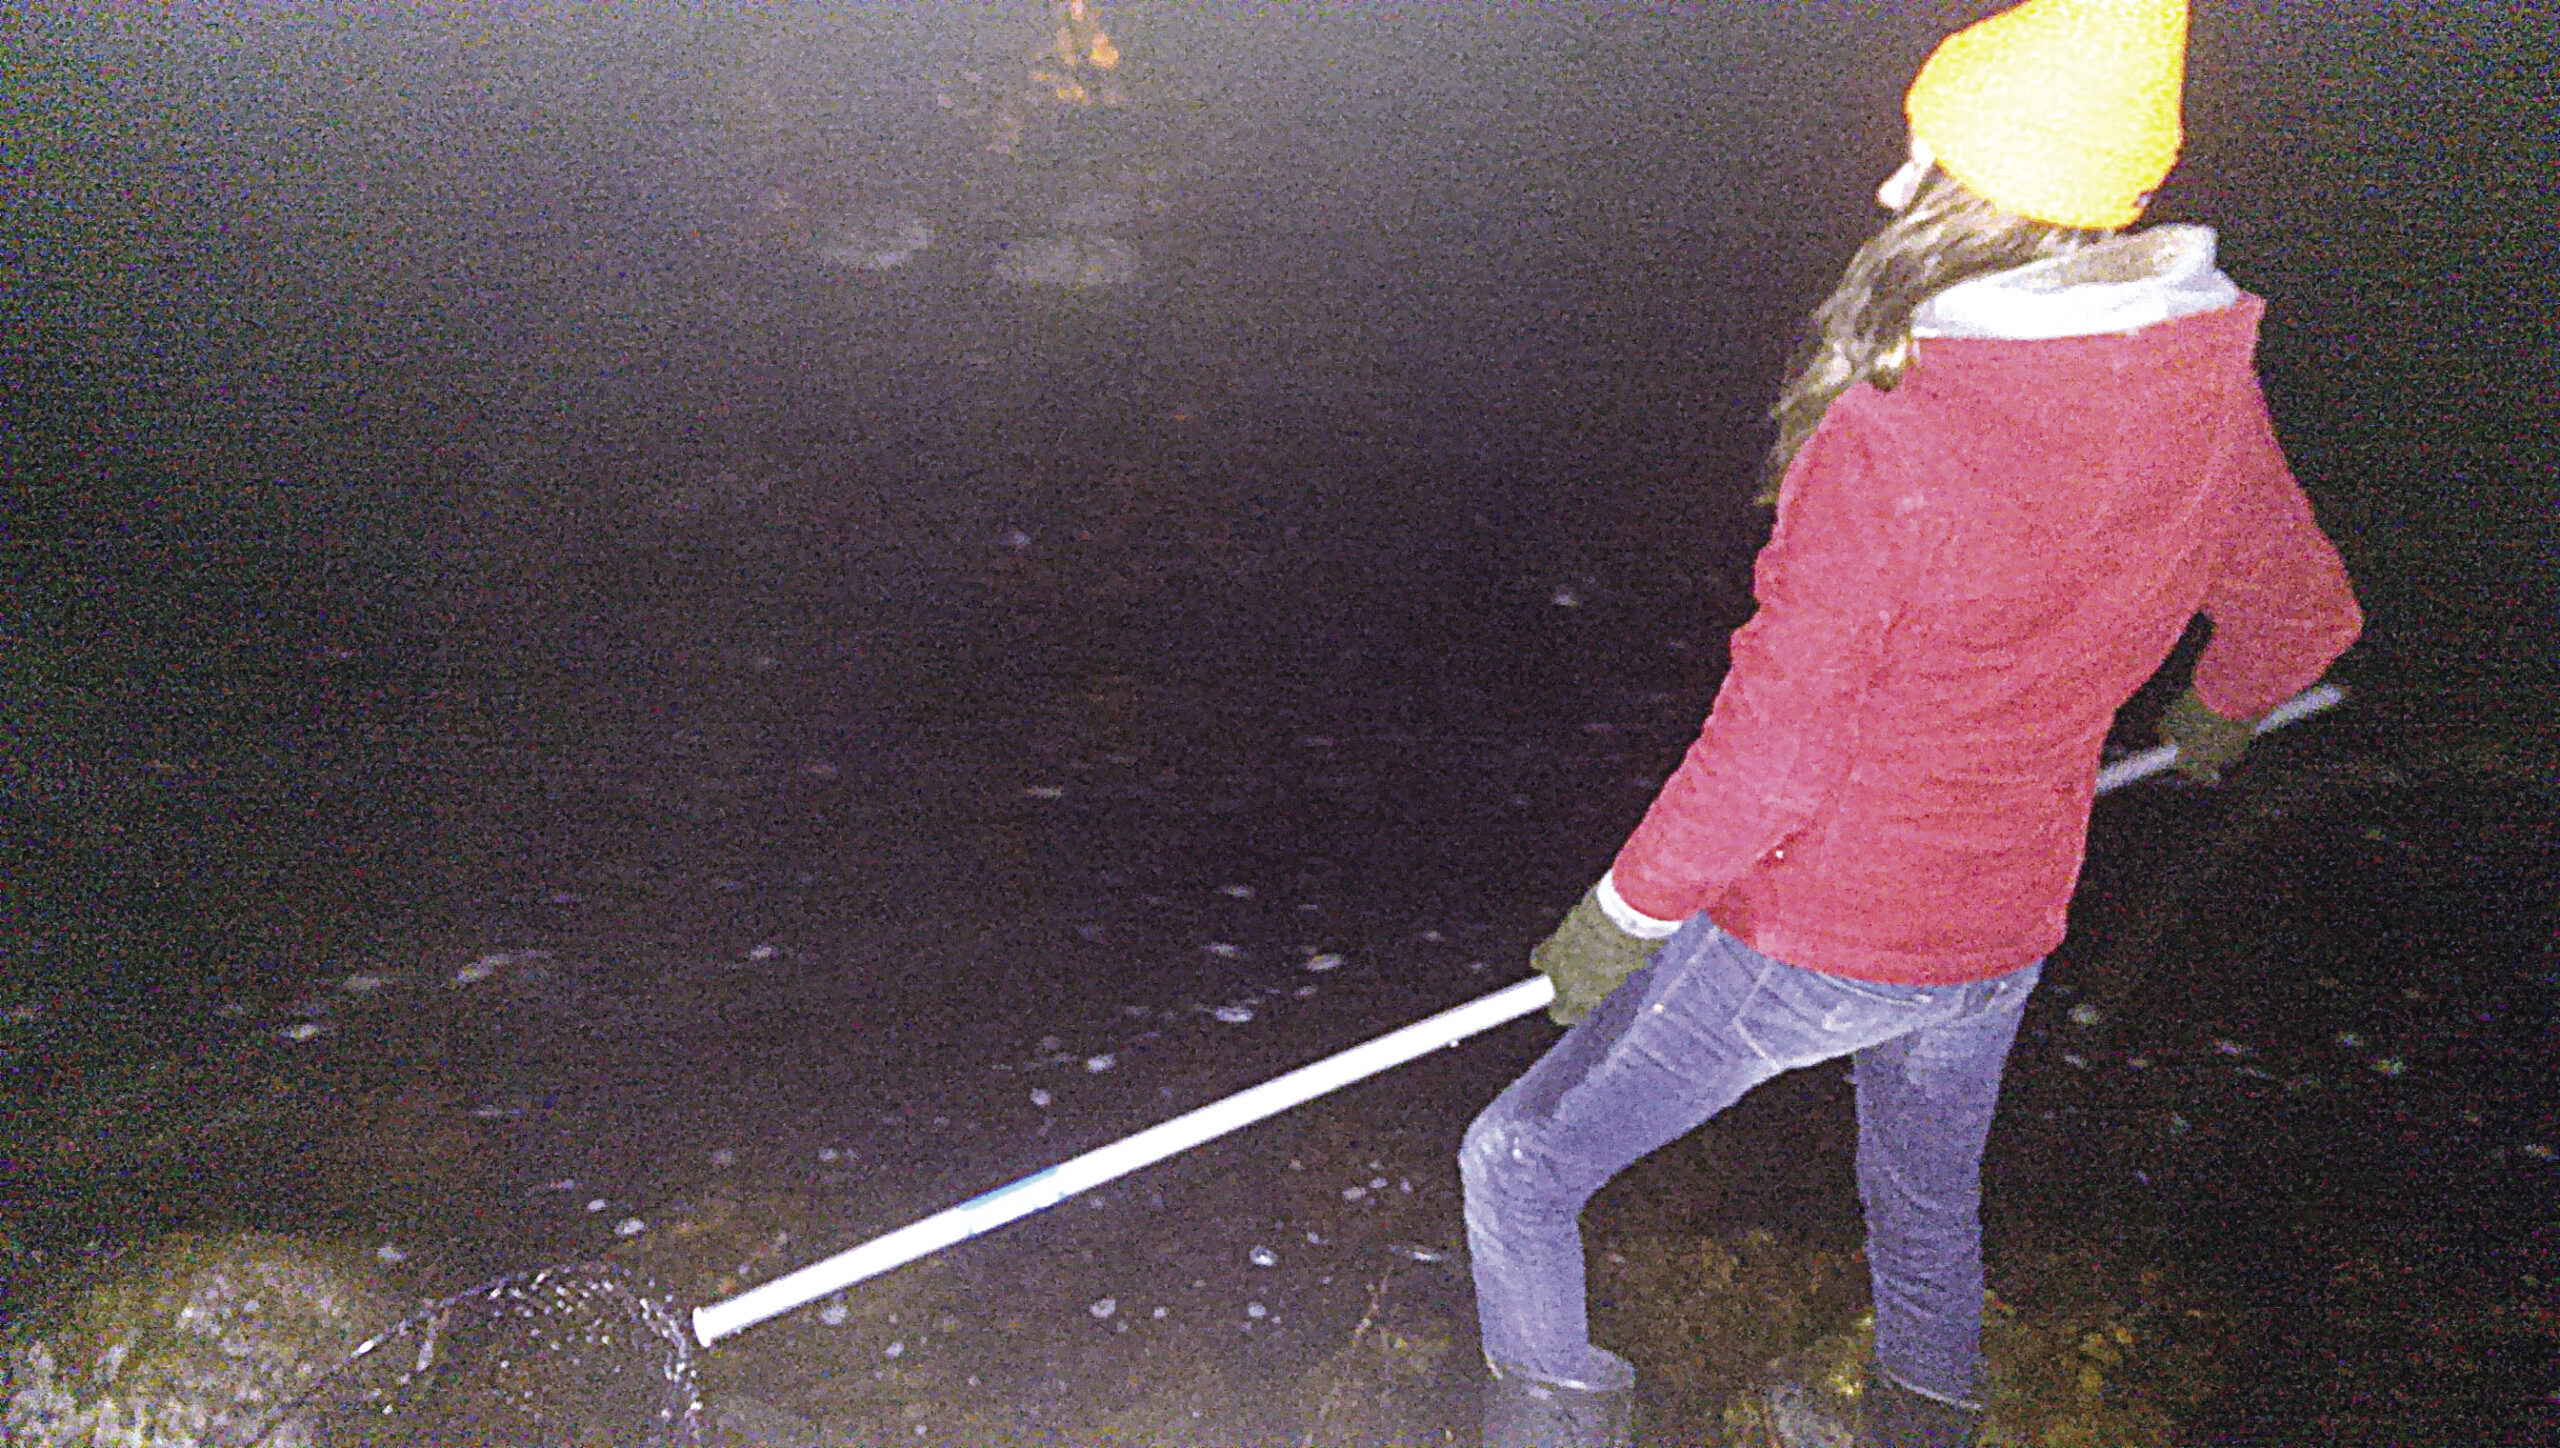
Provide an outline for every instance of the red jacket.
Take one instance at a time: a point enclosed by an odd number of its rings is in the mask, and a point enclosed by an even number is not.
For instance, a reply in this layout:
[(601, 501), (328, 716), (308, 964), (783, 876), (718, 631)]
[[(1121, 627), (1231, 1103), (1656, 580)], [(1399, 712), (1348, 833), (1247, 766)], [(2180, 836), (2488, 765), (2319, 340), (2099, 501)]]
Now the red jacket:
[(2228, 717), (2256, 715), (2317, 678), (2362, 626), (2336, 550), (2320, 532), (2276, 442), (2252, 365), (2261, 301), (2235, 292), (2230, 303), (2131, 331), (2030, 340), (1926, 336), (1905, 379), (1889, 393), (1862, 384), (1837, 399), (1783, 481), (1774, 536), (1756, 563), (1757, 614), (1732, 637), (1731, 666), (1700, 736), (1617, 858), (1610, 878), (1628, 906), (1667, 921), (1706, 911), (1719, 926), (1767, 956), (1830, 974), (1907, 983), (1954, 983), (2003, 973), (2045, 956), (2061, 939), (2081, 859), (2102, 743), (2115, 711), (2160, 664), (2196, 611), (2214, 622), (2193, 682), (2205, 704)]

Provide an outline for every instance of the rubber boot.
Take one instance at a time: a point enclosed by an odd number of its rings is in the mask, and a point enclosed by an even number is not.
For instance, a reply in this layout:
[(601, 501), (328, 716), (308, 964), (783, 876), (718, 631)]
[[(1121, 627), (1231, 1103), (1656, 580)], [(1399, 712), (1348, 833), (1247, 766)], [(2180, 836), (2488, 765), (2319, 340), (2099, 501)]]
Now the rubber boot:
[(1632, 1448), (1634, 1427), (1634, 1369), (1623, 1357), (1594, 1347), (1597, 1360), (1593, 1381), (1552, 1381), (1488, 1360), (1492, 1375), (1484, 1396), (1483, 1437), (1485, 1448)]
[(1857, 1448), (1973, 1448), (1983, 1416), (1978, 1406), (1947, 1401), (1913, 1390), (1878, 1367), (1870, 1366), (1864, 1389)]

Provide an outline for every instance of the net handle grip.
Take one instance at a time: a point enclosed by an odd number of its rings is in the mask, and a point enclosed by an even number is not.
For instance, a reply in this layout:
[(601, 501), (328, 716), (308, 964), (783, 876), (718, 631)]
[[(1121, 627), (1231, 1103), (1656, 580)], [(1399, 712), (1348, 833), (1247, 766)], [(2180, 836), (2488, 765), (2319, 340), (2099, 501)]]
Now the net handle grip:
[[(1547, 1007), (1555, 996), (1549, 978), (1537, 975), (1027, 1176), (691, 1314), (692, 1332), (703, 1347), (800, 1306), (1062, 1202), (1097, 1186), (1356, 1082)], [(2096, 792), (2103, 793), (2162, 771), (2174, 764), (2176, 750), (2164, 745), (2122, 759), (2099, 773)], [(2345, 691), (2326, 683), (2314, 686), (2267, 713), (2256, 732), (2267, 733), (2342, 702)]]
[[(2347, 693), (2338, 685), (2324, 682), (2310, 687), (2272, 708), (2255, 727), (2254, 734), (2264, 735), (2343, 702)], [(2174, 745), (2163, 744), (2135, 753), (2103, 768), (2097, 778), (2096, 792), (2100, 794), (2172, 768), (2178, 755)]]

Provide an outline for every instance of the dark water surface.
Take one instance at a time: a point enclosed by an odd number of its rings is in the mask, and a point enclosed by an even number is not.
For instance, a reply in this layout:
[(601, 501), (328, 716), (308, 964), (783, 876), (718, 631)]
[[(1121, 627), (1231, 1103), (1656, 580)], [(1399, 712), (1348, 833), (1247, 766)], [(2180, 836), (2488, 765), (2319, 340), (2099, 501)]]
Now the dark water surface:
[[(1118, 109), (1022, 98), (1045, 5), (781, 20), (720, 11), (461, 20), (83, 12), (36, 31), (29, 169), (7, 225), (30, 319), (9, 348), (10, 586), (5, 1291), (15, 1316), (88, 1261), (172, 1227), (242, 1222), (401, 1247), (417, 1290), (672, 1234), (794, 1230), (787, 1266), (1520, 976), (1525, 949), (1604, 864), (1704, 715), (1765, 523), (1742, 500), (1790, 330), (1870, 223), (1866, 193), (1900, 148), (1894, 96), (1961, 7), (1718, 6), (1456, 19), (1443, 6), (1242, 13), (1130, 4), (1099, 11), (1128, 55)], [(2308, 4), (2198, 17), (2189, 153), (2158, 214), (2220, 225), (2230, 271), (2272, 301), (2265, 366), (2280, 425), (2374, 621), (2340, 672), (2356, 703), (2268, 746), (2219, 794), (2155, 785), (2103, 805), (2074, 930), (2030, 1019), (1989, 1171), (1994, 1260), (2066, 1241), (2178, 1274), (2229, 1345), (2200, 1441), (2529, 1441), (2551, 1428), (2549, 1031), (2555, 975), (2553, 493), (2539, 442), (2552, 354), (2524, 246), (2524, 41), (2484, 8), (2367, 25)], [(1196, 1442), (1297, 1441), (1290, 1391), (1395, 1290), (1463, 1340), (1463, 1286), (1399, 1248), (1455, 1245), (1457, 1133), (1548, 1036), (1521, 1024), (947, 1254), (924, 1331), (872, 1300), (740, 1340), (813, 1416), (832, 1362), (866, 1363), (844, 1421), (913, 1423), (916, 1441), (1035, 1439), (1198, 1383)], [(1853, 1230), (1844, 1076), (1789, 1079), (1603, 1194), (1593, 1234)], [(1003, 277), (1060, 234), (1134, 274), (1075, 289)], [(821, 255), (913, 219), (933, 240), (878, 271)], [(1403, 1432), (1434, 1433), (1459, 1410), (1417, 1388)]]

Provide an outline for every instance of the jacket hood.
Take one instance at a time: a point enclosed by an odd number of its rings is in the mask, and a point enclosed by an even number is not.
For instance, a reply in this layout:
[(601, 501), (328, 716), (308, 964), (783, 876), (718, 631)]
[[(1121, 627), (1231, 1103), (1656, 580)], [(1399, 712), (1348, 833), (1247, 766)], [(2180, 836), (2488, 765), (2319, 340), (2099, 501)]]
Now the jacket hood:
[(2216, 265), (2216, 233), (2201, 225), (2168, 225), (2114, 238), (2071, 253), (1959, 283), (1926, 300), (1912, 315), (1913, 336), (1978, 339), (2043, 340), (2130, 332), (2187, 316), (2224, 309), (2239, 301), (2239, 289)]
[[(2197, 505), (2196, 468), (2170, 454), (2198, 442), (2171, 420), (2221, 413), (2250, 374), (2262, 304), (2213, 267), (2213, 234), (2200, 227), (2163, 227), (1947, 288), (1929, 304), (1934, 333), (1923, 334), (1911, 370), (1896, 388), (1863, 401), (1912, 455), (1939, 458), (2045, 530), (2046, 546), (2064, 547), (2129, 526), (2126, 513), (2179, 512)], [(2149, 492), (2128, 481), (2136, 473), (2150, 478)], [(2154, 445), (2169, 437), (2180, 439), (2165, 454)]]

